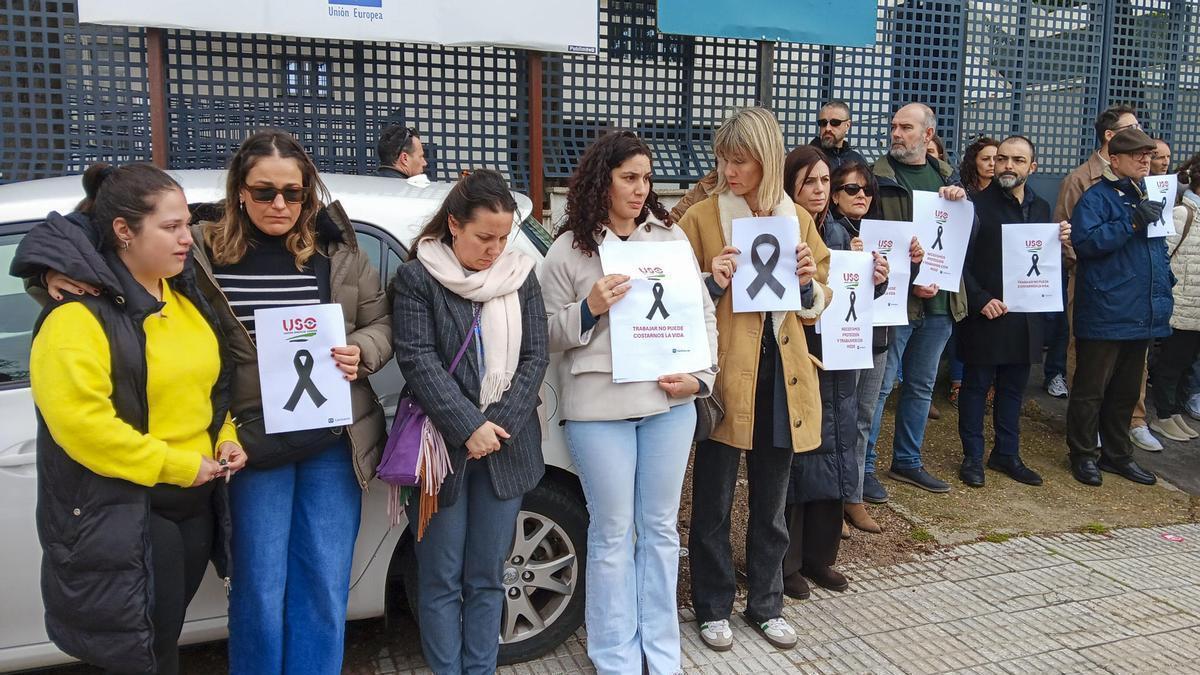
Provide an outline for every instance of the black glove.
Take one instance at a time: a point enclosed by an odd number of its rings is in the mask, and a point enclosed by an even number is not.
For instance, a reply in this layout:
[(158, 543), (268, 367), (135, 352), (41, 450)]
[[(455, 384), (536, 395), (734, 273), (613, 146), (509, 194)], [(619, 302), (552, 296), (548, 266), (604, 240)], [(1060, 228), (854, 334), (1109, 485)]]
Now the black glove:
[(1150, 225), (1159, 221), (1164, 209), (1164, 203), (1148, 200), (1144, 200), (1135, 207), (1132, 220), (1137, 229), (1143, 231)]

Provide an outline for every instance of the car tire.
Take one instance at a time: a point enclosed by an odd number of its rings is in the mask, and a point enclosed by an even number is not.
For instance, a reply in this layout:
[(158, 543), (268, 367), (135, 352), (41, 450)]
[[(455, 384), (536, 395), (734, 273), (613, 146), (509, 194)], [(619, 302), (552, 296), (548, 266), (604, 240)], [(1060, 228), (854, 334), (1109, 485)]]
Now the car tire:
[[(505, 566), (505, 605), (502, 621), (498, 663), (504, 665), (532, 660), (556, 648), (582, 626), (584, 615), (586, 544), (588, 517), (584, 499), (575, 491), (548, 478), (524, 496), (518, 520), (518, 529)], [(407, 603), (414, 620), (418, 622), (418, 597), (417, 562), (411, 543), (398, 552)]]

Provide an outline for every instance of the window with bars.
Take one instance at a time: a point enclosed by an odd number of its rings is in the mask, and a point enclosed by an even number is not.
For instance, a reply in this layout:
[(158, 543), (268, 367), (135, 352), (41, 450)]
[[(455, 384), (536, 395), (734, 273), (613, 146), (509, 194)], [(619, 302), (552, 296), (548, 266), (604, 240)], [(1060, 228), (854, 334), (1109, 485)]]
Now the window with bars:
[(330, 75), (331, 67), (329, 61), (288, 57), (284, 61), (284, 95), (291, 97), (330, 98), (331, 94), (330, 81)]

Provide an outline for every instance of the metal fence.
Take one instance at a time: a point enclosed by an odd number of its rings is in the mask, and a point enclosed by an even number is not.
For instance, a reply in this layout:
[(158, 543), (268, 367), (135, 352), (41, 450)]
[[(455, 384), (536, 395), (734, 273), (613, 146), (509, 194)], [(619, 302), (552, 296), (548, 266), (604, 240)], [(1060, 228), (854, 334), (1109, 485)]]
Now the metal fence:
[[(1177, 159), (1200, 150), (1200, 61), (1188, 44), (1200, 33), (1200, 0), (879, 0), (875, 46), (850, 48), (659, 35), (653, 0), (601, 1), (600, 56), (541, 55), (540, 97), (530, 98), (530, 54), (519, 50), (357, 42), (174, 30), (165, 31), (164, 58), (169, 166), (177, 168), (221, 167), (244, 135), (263, 126), (279, 126), (299, 136), (323, 171), (362, 173), (374, 170), (377, 130), (391, 120), (415, 126), (431, 145), (438, 179), (481, 165), (499, 168), (520, 188), (528, 189), (534, 171), (551, 180), (568, 177), (587, 143), (607, 128), (632, 128), (644, 136), (656, 153), (656, 173), (664, 180), (690, 182), (712, 166), (712, 132), (728, 112), (769, 96), (792, 146), (812, 138), (819, 104), (834, 97), (849, 102), (856, 118), (850, 141), (871, 158), (885, 151), (888, 119), (898, 104), (917, 99), (932, 106), (952, 158), (977, 134), (1025, 133), (1038, 142), (1042, 174), (1064, 175), (1096, 145), (1090, 122), (1105, 103), (1131, 102), (1149, 131), (1171, 142)], [(73, 1), (9, 0), (0, 7), (0, 182), (81, 172), (90, 162), (150, 159), (146, 31), (77, 24)], [(532, 157), (530, 101), (540, 99), (542, 154)]]

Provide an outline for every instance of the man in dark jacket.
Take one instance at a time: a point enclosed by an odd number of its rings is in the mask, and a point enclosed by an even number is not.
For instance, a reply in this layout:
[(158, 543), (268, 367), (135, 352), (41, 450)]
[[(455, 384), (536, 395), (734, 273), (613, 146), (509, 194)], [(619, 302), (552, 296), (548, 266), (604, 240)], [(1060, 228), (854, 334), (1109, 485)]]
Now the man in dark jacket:
[[(984, 486), (984, 445), (983, 426), (988, 389), (995, 384), (994, 422), (995, 442), (986, 465), (1024, 484), (1042, 485), (1042, 478), (1019, 458), (1019, 427), (1020, 413), (1031, 364), (1040, 361), (1044, 320), (1041, 314), (1009, 312), (1003, 300), (1003, 263), (998, 251), (1003, 251), (1002, 228), (1005, 223), (1050, 223), (1051, 207), (1025, 183), (1029, 175), (1037, 169), (1034, 144), (1025, 136), (1012, 136), (1002, 142), (996, 156), (996, 175), (989, 187), (974, 197), (979, 226), (970, 243), (963, 272), (968, 302), (968, 314), (958, 326), (958, 354), (965, 366), (959, 398), (959, 430), (964, 457), (958, 476), (968, 487)], [(1060, 238), (1069, 237), (1069, 223), (1060, 223)]]
[(384, 129), (377, 144), (377, 151), (380, 164), (375, 173), (377, 176), (407, 179), (424, 173), (427, 165), (423, 143), (414, 129), (400, 124), (393, 124)]
[(822, 106), (818, 115), (818, 137), (813, 139), (810, 144), (821, 148), (828, 159), (829, 167), (831, 174), (844, 163), (857, 162), (868, 165), (862, 155), (852, 148), (847, 139), (852, 123), (851, 114), (848, 104), (839, 100), (831, 100)]
[[(1170, 335), (1169, 319), (1173, 308), (1172, 287), (1174, 283), (1164, 238), (1147, 238), (1147, 227), (1158, 220), (1165, 205), (1147, 200), (1144, 181), (1156, 143), (1140, 129), (1130, 128), (1117, 133), (1108, 144), (1111, 162), (1098, 183), (1085, 192), (1073, 210), (1071, 240), (1078, 259), (1076, 290), (1072, 324), (1076, 337), (1076, 371), (1067, 410), (1067, 440), (1073, 476), (1083, 484), (1097, 486), (1102, 483), (1101, 471), (1109, 471), (1141, 484), (1155, 484), (1156, 476), (1135, 464), (1126, 427), (1139, 396), (1147, 349), (1152, 340)], [(1098, 430), (1102, 449), (1096, 447)]]

